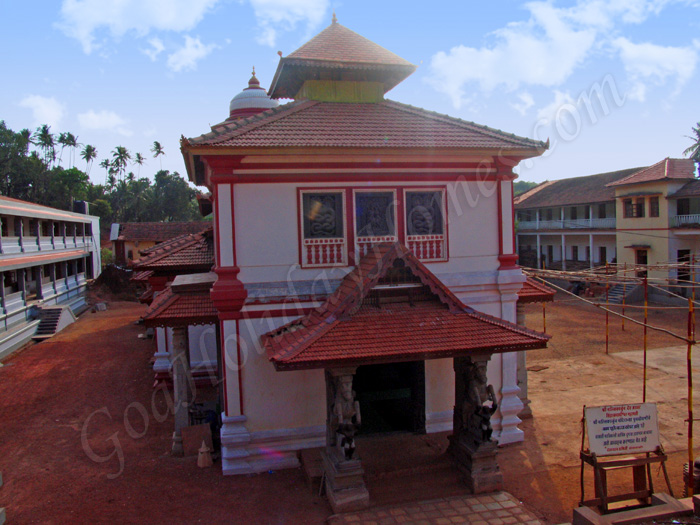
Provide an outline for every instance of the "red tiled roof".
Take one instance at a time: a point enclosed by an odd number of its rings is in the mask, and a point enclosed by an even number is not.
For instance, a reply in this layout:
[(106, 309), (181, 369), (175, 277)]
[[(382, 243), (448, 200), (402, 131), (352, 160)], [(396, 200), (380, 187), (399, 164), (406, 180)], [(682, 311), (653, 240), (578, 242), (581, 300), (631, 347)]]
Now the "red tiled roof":
[(696, 179), (687, 183), (682, 187), (678, 191), (672, 195), (669, 195), (670, 198), (680, 198), (687, 197), (696, 196), (700, 195), (700, 180)]
[(518, 293), (518, 302), (522, 304), (538, 302), (549, 302), (554, 301), (555, 291), (544, 284), (528, 277), (522, 288)]
[(130, 280), (136, 282), (147, 282), (150, 276), (151, 277), (152, 276), (154, 272), (149, 270), (150, 271), (141, 271), (135, 272), (132, 276)]
[(386, 100), (379, 103), (342, 103), (311, 101), (292, 102), (247, 118), (217, 126), (214, 131), (185, 141), (183, 147), (188, 145), (227, 147), (303, 147), (378, 148), (450, 148), (544, 150), (548, 146), (544, 143), (459, 119), (392, 101)]
[(288, 56), (281, 58), (271, 84), (269, 92), (272, 98), (294, 98), (305, 80), (318, 78), (318, 71), (335, 71), (337, 77), (341, 71), (363, 70), (363, 80), (380, 82), (384, 84), (384, 92), (388, 91), (415, 71), (416, 66), (381, 46), (335, 22)]
[(214, 256), (213, 235), (211, 227), (200, 233), (182, 235), (144, 251), (146, 255), (134, 263), (134, 269), (142, 270), (203, 270), (208, 271), (214, 264)]
[[(335, 292), (320, 306), (302, 318), (261, 336), (269, 357), (278, 370), (331, 367), (382, 362), (390, 362), (462, 356), (483, 352), (501, 352), (545, 347), (549, 337), (491, 316), (479, 313), (466, 306), (425, 267), (413, 254), (399, 243), (375, 246), (374, 251), (361, 259), (357, 267), (345, 277)], [(394, 263), (399, 259), (417, 280), (413, 284), (415, 292), (412, 302), (395, 302), (390, 300), (377, 306), (370, 294), (388, 273), (397, 267)], [(381, 290), (401, 291), (400, 286), (388, 286)]]
[(197, 233), (211, 227), (211, 222), (207, 221), (195, 221), (191, 222), (156, 222), (124, 223), (120, 224), (120, 228), (118, 240), (123, 241), (149, 241), (160, 242), (165, 241), (177, 236), (189, 233)]
[(184, 326), (198, 324), (210, 324), (218, 321), (218, 313), (211, 300), (209, 290), (204, 290), (189, 292), (175, 293), (169, 285), (153, 299), (144, 316), (144, 324), (149, 327), (162, 326)]
[(609, 187), (672, 179), (695, 179), (695, 165), (692, 159), (680, 159), (666, 158), (666, 159), (619, 180), (608, 184)]
[(559, 206), (598, 203), (615, 200), (615, 192), (613, 188), (608, 187), (610, 183), (638, 172), (642, 167), (623, 170), (593, 175), (569, 178), (545, 182), (518, 196), (514, 201), (516, 209), (524, 209)]
[(287, 58), (340, 62), (355, 62), (372, 64), (416, 66), (390, 51), (336, 22), (329, 26), (295, 51), (289, 54)]

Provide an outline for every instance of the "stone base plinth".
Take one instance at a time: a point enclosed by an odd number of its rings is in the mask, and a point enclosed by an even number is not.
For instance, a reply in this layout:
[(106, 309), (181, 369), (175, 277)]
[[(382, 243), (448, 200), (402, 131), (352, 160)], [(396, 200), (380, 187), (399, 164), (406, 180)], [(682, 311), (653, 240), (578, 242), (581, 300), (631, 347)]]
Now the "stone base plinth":
[(496, 459), (497, 443), (493, 442), (483, 443), (478, 446), (466, 443), (464, 439), (454, 439), (451, 435), (449, 450), (455, 459), (457, 467), (464, 476), (465, 483), (474, 494), (499, 491), (503, 489), (503, 478)]
[(321, 451), (325, 476), (325, 490), (334, 513), (342, 513), (364, 509), (369, 506), (369, 495), (364, 482), (363, 476), (364, 472), (359, 457), (349, 460), (344, 459), (337, 449), (333, 448)]

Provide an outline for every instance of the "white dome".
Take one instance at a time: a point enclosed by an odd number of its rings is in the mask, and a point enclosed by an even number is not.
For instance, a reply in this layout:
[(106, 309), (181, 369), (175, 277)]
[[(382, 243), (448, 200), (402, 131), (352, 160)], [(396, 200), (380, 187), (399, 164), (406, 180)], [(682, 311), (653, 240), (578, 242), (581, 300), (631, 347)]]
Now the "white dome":
[(260, 84), (253, 71), (253, 75), (249, 81), (249, 86), (239, 93), (231, 100), (229, 108), (230, 112), (230, 117), (234, 117), (238, 115), (244, 116), (243, 114), (248, 113), (252, 114), (269, 109), (273, 108), (278, 106), (278, 102), (270, 98), (264, 88), (260, 87)]

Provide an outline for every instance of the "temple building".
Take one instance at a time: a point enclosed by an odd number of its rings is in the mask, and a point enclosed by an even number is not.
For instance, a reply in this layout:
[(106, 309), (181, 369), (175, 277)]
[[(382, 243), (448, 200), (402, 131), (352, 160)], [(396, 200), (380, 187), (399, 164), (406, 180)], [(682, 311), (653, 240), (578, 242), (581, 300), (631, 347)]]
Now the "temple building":
[(222, 464), (224, 474), (243, 474), (299, 466), (298, 451), (321, 447), (328, 498), (336, 511), (365, 506), (369, 496), (362, 480), (362, 448), (354, 435), (393, 431), (420, 433), (452, 431), (450, 449), (474, 492), (499, 489), (502, 477), (495, 460), (497, 445), (522, 441), (516, 352), (544, 348), (549, 337), (516, 325), (516, 303), (525, 279), (515, 261), (512, 170), (521, 160), (541, 155), (547, 144), (386, 99), (384, 95), (414, 72), (416, 66), (339, 24), (334, 18), (332, 24), (300, 48), (280, 60), (269, 91), (263, 89), (254, 74), (247, 89), (231, 101), (228, 118), (200, 137), (182, 138), (181, 147), (190, 180), (212, 192), (214, 273), (178, 276), (168, 288), (170, 308), (159, 308), (157, 296), (145, 318), (147, 325), (173, 328), (173, 378), (176, 398), (188, 394), (182, 385), (187, 375), (187, 325), (207, 323), (215, 311), (221, 356)]

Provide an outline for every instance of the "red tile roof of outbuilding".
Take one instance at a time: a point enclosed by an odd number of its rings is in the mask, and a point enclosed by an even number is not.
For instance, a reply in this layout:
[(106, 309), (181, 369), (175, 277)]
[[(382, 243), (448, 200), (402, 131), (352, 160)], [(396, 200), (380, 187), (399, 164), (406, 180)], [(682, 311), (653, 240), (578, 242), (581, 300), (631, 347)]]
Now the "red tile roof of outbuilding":
[(666, 159), (626, 177), (608, 184), (609, 187), (671, 179), (682, 180), (695, 178), (695, 165), (693, 159), (682, 159), (666, 158)]
[(118, 240), (123, 241), (147, 241), (160, 242), (165, 241), (177, 236), (189, 233), (197, 233), (211, 227), (211, 222), (205, 221), (195, 221), (191, 222), (151, 222), (129, 223), (121, 223), (120, 226)]
[(225, 147), (313, 147), (344, 148), (450, 148), (532, 150), (544, 151), (547, 147), (545, 143), (522, 137), (470, 122), (392, 101), (387, 100), (377, 103), (346, 103), (311, 101), (298, 101), (279, 106), (248, 118), (216, 126), (212, 132), (184, 141), (183, 146), (191, 145)]
[[(549, 337), (491, 316), (479, 313), (466, 306), (409, 251), (399, 243), (376, 246), (371, 253), (361, 259), (357, 267), (345, 277), (336, 291), (320, 306), (302, 318), (287, 324), (262, 336), (269, 358), (278, 370), (348, 366), (362, 364), (441, 358), (485, 353), (544, 348)], [(394, 266), (398, 258), (418, 280), (417, 296), (413, 302), (387, 302), (377, 306), (367, 299), (370, 293)]]
[(202, 289), (185, 292), (175, 292), (170, 284), (155, 297), (143, 316), (144, 324), (149, 327), (162, 326), (184, 326), (200, 324), (210, 324), (218, 321), (218, 313), (211, 300), (209, 288), (204, 286)]
[(142, 271), (147, 270), (197, 270), (208, 271), (214, 264), (214, 256), (213, 235), (211, 227), (200, 233), (182, 235), (143, 251), (146, 255), (134, 263), (134, 269)]
[(555, 291), (544, 284), (535, 280), (535, 279), (528, 277), (522, 288), (518, 293), (518, 302), (523, 304), (527, 303), (542, 302), (549, 302), (554, 301)]

